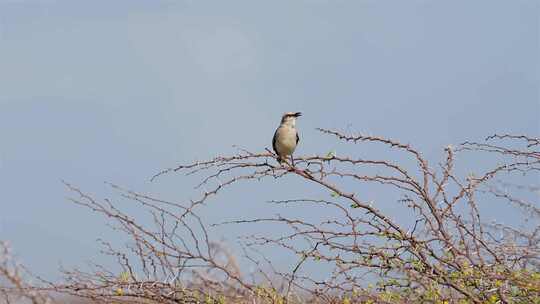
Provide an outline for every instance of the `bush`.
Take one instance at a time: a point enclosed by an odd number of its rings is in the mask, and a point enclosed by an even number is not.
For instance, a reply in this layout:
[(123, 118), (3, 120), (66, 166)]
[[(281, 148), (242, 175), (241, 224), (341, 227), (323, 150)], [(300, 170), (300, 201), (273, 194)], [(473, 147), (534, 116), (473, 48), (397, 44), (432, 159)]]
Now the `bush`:
[[(492, 135), (483, 142), (465, 142), (455, 147), (446, 147), (444, 159), (435, 170), (418, 150), (409, 145), (381, 137), (357, 135), (351, 136), (335, 131), (320, 129), (321, 133), (350, 144), (375, 144), (390, 152), (400, 153), (413, 162), (393, 160), (402, 158), (365, 159), (337, 155), (333, 152), (321, 156), (297, 157), (294, 166), (277, 164), (274, 154), (269, 151), (258, 153), (241, 150), (238, 154), (180, 166), (160, 172), (153, 179), (172, 173), (183, 173), (202, 176), (200, 187), (207, 188), (199, 199), (183, 203), (171, 202), (111, 185), (125, 199), (135, 202), (151, 214), (154, 225), (149, 227), (123, 211), (109, 199), (98, 200), (66, 182), (67, 187), (74, 195), (71, 201), (99, 213), (114, 222), (115, 228), (129, 236), (132, 242), (123, 249), (117, 249), (114, 244), (103, 242), (105, 252), (116, 258), (123, 271), (118, 274), (97, 265), (95, 271), (85, 272), (79, 270), (65, 271), (65, 282), (42, 282), (38, 290), (76, 296), (99, 302), (146, 303), (295, 303), (313, 302), (356, 303), (540, 303), (539, 236), (540, 209), (536, 203), (521, 198), (540, 191), (538, 187), (511, 183), (516, 177), (537, 175), (540, 170), (540, 140), (524, 136)], [(265, 218), (241, 219), (225, 223), (229, 225), (276, 225), (287, 228), (288, 233), (276, 235), (268, 234), (247, 236), (243, 256), (233, 255), (223, 243), (211, 239), (207, 225), (197, 212), (203, 203), (231, 185), (269, 179), (276, 182), (287, 176), (292, 176), (306, 183), (314, 183), (329, 196), (271, 201), (280, 206), (302, 205), (306, 208), (323, 208), (328, 216), (320, 221), (299, 217), (276, 216)], [(362, 192), (346, 189), (378, 184), (378, 189), (398, 194), (402, 217), (396, 220), (374, 202), (362, 199)], [(494, 156), (499, 163), (479, 174), (458, 175), (456, 167), (456, 154), (479, 153), (481, 157)], [(520, 211), (529, 224), (516, 227), (483, 220), (483, 212), (501, 201), (513, 210)], [(278, 271), (264, 252), (270, 245), (298, 258), (288, 272)], [(322, 265), (329, 270), (324, 281), (302, 269), (308, 265)], [(254, 265), (256, 275), (249, 276), (242, 272), (239, 260)]]

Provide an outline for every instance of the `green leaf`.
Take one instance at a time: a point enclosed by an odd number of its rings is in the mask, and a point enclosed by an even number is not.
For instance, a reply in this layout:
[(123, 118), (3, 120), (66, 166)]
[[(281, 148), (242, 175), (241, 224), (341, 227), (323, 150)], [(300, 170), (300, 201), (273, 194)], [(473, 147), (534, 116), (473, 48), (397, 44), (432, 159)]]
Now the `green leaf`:
[(121, 273), (120, 272), (118, 279), (120, 282), (125, 283), (129, 282), (130, 276), (131, 275), (127, 272), (125, 271)]
[(336, 151), (334, 150), (329, 151), (326, 155), (326, 158), (330, 159), (336, 156)]

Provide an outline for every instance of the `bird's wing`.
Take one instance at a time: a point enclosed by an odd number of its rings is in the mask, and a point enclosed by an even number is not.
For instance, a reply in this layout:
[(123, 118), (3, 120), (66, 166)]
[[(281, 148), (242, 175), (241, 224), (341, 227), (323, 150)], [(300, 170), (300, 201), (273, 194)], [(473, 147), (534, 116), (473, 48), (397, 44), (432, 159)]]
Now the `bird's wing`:
[(297, 145), (300, 139), (297, 131), (296, 134), (296, 143)]
[(274, 150), (277, 155), (278, 153), (278, 152), (276, 148), (276, 145), (277, 133), (279, 129), (279, 128), (277, 129), (276, 130), (273, 137), (272, 144), (273, 150)]

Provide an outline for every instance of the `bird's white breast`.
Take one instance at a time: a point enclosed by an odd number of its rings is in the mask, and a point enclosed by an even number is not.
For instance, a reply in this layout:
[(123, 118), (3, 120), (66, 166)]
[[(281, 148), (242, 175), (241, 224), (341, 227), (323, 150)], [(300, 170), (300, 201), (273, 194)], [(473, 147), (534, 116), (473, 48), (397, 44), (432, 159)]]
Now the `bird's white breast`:
[(297, 143), (297, 132), (295, 128), (283, 125), (278, 128), (276, 136), (276, 149), (279, 155), (284, 156), (291, 155), (294, 151), (296, 147)]

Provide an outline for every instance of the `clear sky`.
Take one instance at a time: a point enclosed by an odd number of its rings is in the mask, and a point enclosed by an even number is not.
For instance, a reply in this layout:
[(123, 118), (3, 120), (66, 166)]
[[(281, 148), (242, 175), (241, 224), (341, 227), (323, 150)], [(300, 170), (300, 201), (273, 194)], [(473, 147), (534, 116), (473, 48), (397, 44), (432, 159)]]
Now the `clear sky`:
[[(53, 275), (60, 262), (71, 267), (91, 258), (99, 259), (96, 238), (108, 236), (109, 230), (97, 216), (66, 201), (68, 193), (59, 180), (64, 179), (99, 197), (111, 195), (103, 180), (179, 201), (195, 195), (192, 185), (178, 176), (167, 176), (152, 184), (147, 179), (164, 167), (235, 151), (232, 144), (260, 152), (271, 145), (271, 138), (283, 111), (301, 111), (305, 114), (298, 123), (303, 136), (298, 154), (325, 153), (334, 148), (330, 140), (314, 131), (315, 127), (336, 128), (386, 136), (414, 144), (431, 160), (438, 162), (443, 147), (469, 139), (478, 140), (497, 132), (540, 135), (540, 2), (531, 0), (485, 1), (224, 1), (92, 0), (0, 0), (0, 239), (10, 240), (22, 260), (39, 273)], [(284, 182), (271, 188), (237, 186), (209, 205), (206, 216), (210, 222), (265, 213), (265, 200), (283, 198), (300, 190)], [(219, 236), (234, 240), (234, 228), (214, 232)]]

